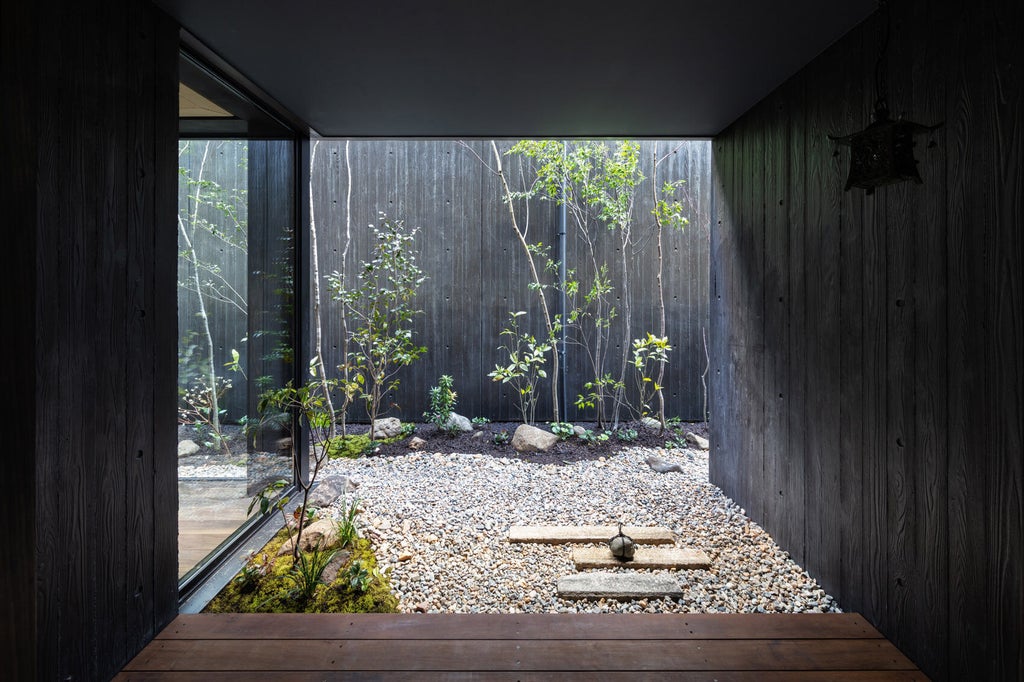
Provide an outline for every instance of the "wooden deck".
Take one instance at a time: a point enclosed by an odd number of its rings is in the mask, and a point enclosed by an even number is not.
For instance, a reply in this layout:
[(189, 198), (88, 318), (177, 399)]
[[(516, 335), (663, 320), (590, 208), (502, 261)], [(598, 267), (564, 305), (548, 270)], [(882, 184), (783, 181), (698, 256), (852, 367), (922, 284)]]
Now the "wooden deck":
[(535, 614), (481, 615), (435, 614), (350, 614), (316, 615), (293, 614), (219, 615), (180, 615), (114, 679), (119, 680), (374, 680), (475, 679), (500, 680), (705, 680), (765, 682), (803, 680), (927, 680), (912, 663), (858, 614), (754, 615), (670, 614), (653, 615)]

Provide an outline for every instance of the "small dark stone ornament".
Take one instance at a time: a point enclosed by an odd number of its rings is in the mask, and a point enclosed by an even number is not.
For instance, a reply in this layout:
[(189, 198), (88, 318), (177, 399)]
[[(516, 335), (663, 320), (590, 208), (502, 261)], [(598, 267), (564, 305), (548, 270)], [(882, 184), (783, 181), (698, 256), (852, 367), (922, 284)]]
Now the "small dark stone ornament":
[(635, 552), (635, 544), (634, 540), (622, 532), (622, 524), (618, 523), (618, 534), (610, 539), (608, 543), (613, 556), (620, 561), (629, 561), (633, 559)]

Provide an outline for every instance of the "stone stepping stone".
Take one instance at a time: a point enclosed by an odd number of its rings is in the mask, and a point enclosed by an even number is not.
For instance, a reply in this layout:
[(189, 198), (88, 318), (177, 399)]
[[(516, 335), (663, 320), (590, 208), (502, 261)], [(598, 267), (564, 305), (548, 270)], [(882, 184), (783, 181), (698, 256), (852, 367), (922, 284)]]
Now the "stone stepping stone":
[[(607, 543), (609, 539), (618, 534), (618, 526), (512, 526), (509, 531), (508, 541), (522, 543), (564, 544), (572, 543)], [(623, 532), (639, 544), (674, 544), (674, 536), (667, 527), (623, 527)]]
[(704, 552), (696, 549), (668, 547), (637, 547), (632, 561), (621, 561), (615, 558), (609, 547), (596, 547), (592, 548), (574, 548), (573, 559), (577, 570), (616, 567), (623, 567), (635, 569), (706, 569), (710, 567), (710, 557)]
[(681, 599), (683, 595), (680, 585), (675, 579), (665, 576), (637, 573), (612, 573), (590, 572), (566, 576), (559, 579), (557, 583), (557, 593), (559, 597), (572, 600), (595, 599), (603, 599), (626, 600), (652, 598), (662, 598)]

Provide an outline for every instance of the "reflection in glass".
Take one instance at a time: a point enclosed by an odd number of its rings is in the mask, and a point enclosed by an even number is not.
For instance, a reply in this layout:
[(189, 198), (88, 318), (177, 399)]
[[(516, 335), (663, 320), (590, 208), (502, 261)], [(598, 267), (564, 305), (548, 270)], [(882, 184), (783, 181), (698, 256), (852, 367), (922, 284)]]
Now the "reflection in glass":
[(191, 139), (179, 143), (178, 248), (178, 362), (179, 579), (194, 570), (247, 520), (250, 498), (269, 483), (279, 479), (291, 480), (292, 459), (287, 416), (258, 414), (259, 393), (286, 383), (291, 375), (292, 251), (290, 177), (277, 178), (276, 185), (287, 189), (272, 199), (281, 203), (277, 210), (266, 210), (275, 172), (266, 162), (268, 149), (278, 146), (289, 149), (289, 142)]

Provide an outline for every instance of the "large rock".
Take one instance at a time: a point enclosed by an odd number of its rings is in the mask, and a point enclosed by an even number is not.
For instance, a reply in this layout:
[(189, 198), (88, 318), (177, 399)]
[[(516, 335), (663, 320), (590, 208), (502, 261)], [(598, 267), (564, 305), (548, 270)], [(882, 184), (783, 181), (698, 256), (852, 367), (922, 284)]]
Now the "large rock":
[(472, 423), (467, 417), (452, 412), (442, 428), (444, 431), (453, 431), (455, 430), (467, 433), (474, 430)]
[[(300, 544), (300, 549), (304, 551), (311, 551), (317, 548), (326, 549), (337, 542), (337, 528), (334, 520), (327, 518), (316, 521), (308, 526), (304, 527)], [(277, 556), (289, 555), (293, 550), (294, 536), (282, 544)]]
[(197, 454), (200, 450), (200, 446), (190, 439), (186, 439), (179, 442), (177, 448), (178, 457), (185, 457)]
[(359, 484), (348, 477), (343, 475), (333, 475), (324, 478), (317, 484), (309, 494), (308, 505), (314, 507), (323, 508), (329, 506), (343, 494), (347, 494), (355, 491)]
[(516, 451), (521, 452), (545, 452), (555, 445), (559, 440), (558, 436), (548, 431), (526, 424), (518, 426), (512, 438), (512, 444)]
[(643, 426), (647, 429), (653, 431), (660, 431), (662, 427), (661, 422), (657, 419), (650, 417), (643, 417), (640, 421)]
[(659, 473), (665, 473), (673, 471), (679, 472), (683, 472), (683, 467), (677, 463), (672, 463), (654, 456), (648, 456), (645, 461), (653, 470)]
[(375, 439), (384, 439), (391, 438), (400, 434), (402, 429), (402, 425), (400, 419), (392, 416), (387, 418), (378, 419), (373, 422)]
[(684, 437), (686, 441), (701, 450), (709, 450), (709, 441), (702, 437), (691, 432), (687, 432)]
[(320, 578), (324, 583), (329, 585), (335, 582), (341, 569), (348, 561), (351, 556), (351, 552), (347, 550), (339, 550), (325, 568)]

